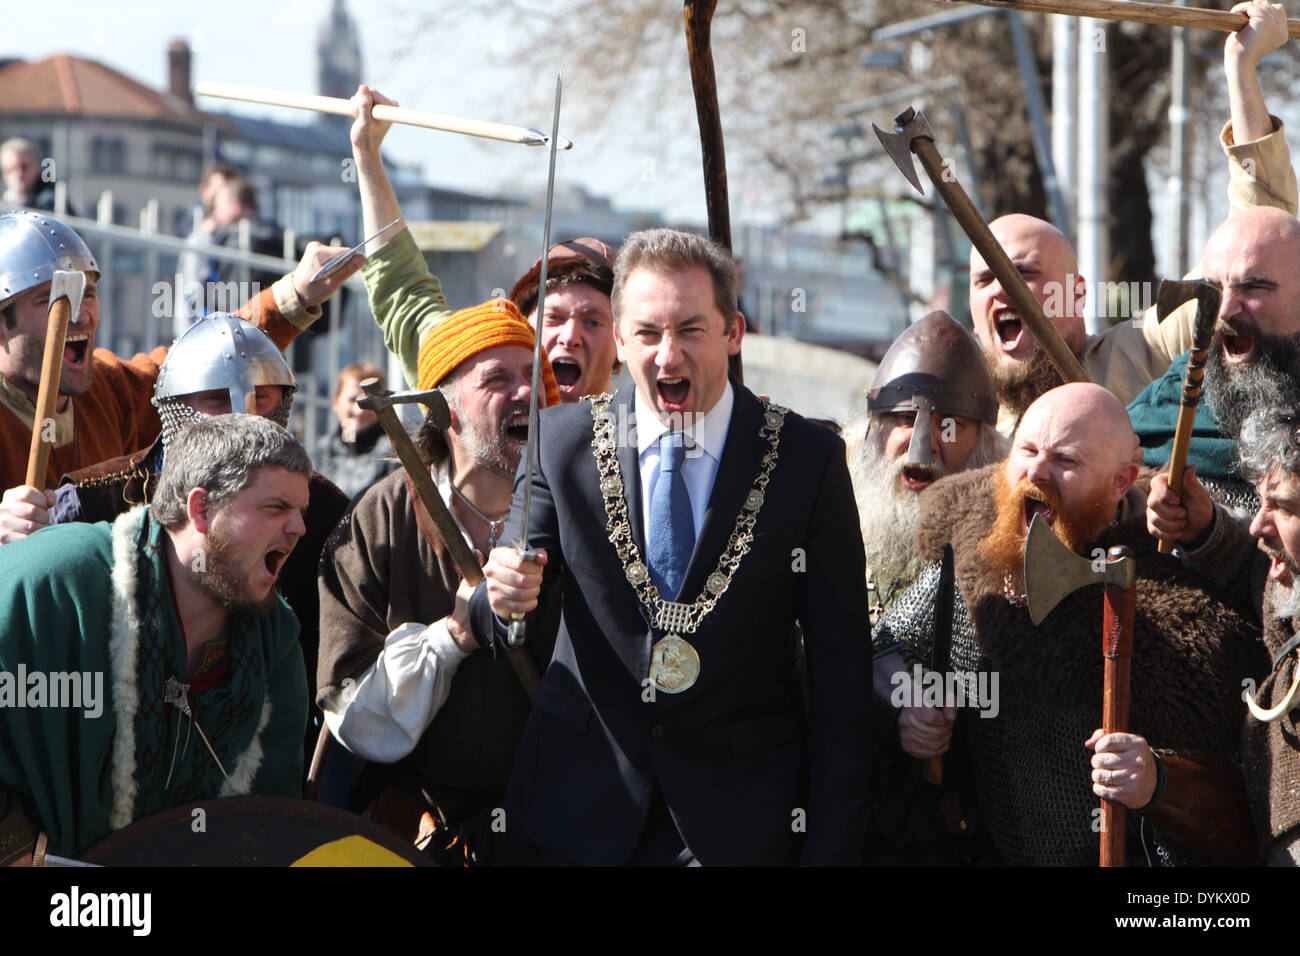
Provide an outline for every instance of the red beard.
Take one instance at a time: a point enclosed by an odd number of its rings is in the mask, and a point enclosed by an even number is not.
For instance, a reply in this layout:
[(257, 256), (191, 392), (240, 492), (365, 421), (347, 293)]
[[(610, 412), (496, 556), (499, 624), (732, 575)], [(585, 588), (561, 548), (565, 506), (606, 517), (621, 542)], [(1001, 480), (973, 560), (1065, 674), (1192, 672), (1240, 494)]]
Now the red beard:
[(1004, 471), (998, 470), (995, 488), (996, 513), (992, 527), (979, 546), (979, 555), (993, 571), (1010, 575), (1017, 587), (1023, 588), (1023, 565), (1026, 539), (1021, 529), (1022, 519), (1027, 523), (1032, 517), (1026, 510), (1026, 499), (1041, 501), (1052, 514), (1052, 529), (1061, 541), (1074, 552), (1082, 554), (1086, 549), (1115, 518), (1115, 506), (1102, 487), (1093, 498), (1074, 508), (1068, 508), (1052, 485), (1039, 486), (1023, 478), (1014, 489), (1009, 486)]

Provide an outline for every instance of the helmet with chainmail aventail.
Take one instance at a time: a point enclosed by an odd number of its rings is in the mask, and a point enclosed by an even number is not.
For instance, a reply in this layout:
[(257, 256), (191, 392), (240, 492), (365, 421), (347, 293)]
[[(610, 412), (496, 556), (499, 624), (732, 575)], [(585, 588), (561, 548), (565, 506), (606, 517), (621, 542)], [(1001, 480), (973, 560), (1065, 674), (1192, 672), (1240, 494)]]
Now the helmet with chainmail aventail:
[(251, 411), (257, 385), (280, 386), (285, 390), (280, 405), (265, 417), (287, 428), (296, 383), (293, 373), (279, 349), (265, 333), (246, 320), (226, 313), (212, 313), (188, 328), (173, 344), (159, 372), (152, 402), (157, 407), (163, 426), (164, 447), (187, 425), (202, 416), (183, 402), (184, 396), (215, 390), (228, 391), (232, 412)]
[(996, 423), (998, 408), (995, 385), (979, 346), (972, 334), (944, 311), (934, 311), (913, 324), (896, 339), (880, 362), (868, 396), (870, 415), (911, 412), (916, 415), (907, 457), (908, 465), (929, 465), (932, 459), (931, 414), (960, 416), (992, 425)]
[(18, 210), (0, 216), (0, 308), (21, 293), (51, 280), (56, 269), (88, 272), (98, 278), (100, 269), (92, 253), (83, 240), (67, 225), (47, 214), (25, 210)]

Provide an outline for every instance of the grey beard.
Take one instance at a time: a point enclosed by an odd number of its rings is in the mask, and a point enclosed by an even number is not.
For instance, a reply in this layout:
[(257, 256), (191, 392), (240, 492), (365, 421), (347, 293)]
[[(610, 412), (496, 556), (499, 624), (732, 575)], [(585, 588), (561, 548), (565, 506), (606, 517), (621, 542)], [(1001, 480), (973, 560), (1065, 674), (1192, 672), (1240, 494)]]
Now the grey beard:
[(477, 420), (468, 420), (459, 438), (465, 446), (475, 464), (500, 477), (514, 479), (520, 460), (507, 449), (505, 423), (518, 414), (528, 415), (529, 407), (521, 402), (508, 407), (494, 429)]
[(1274, 591), (1271, 596), (1274, 614), (1280, 619), (1288, 619), (1294, 621), (1300, 620), (1300, 589), (1294, 580), (1291, 586), (1274, 585)]
[(1237, 441), (1246, 418), (1256, 409), (1300, 404), (1300, 336), (1277, 336), (1267, 335), (1251, 330), (1256, 342), (1256, 357), (1253, 362), (1231, 366), (1224, 360), (1220, 332), (1216, 331), (1207, 362), (1204, 382), (1206, 399), (1223, 433)]
[(889, 463), (877, 447), (876, 434), (866, 436), (850, 466), (868, 568), (872, 569), (882, 596), (887, 597), (895, 584), (905, 588), (919, 575), (926, 563), (919, 555), (915, 542), (920, 516), (920, 494), (898, 489), (897, 479), (905, 458)]
[(994, 356), (985, 354), (994, 379), (1000, 404), (1012, 409), (1017, 416), (1022, 415), (1034, 401), (1050, 390), (1065, 383), (1063, 379), (1044, 350), (1038, 346), (1030, 358), (1020, 363), (1013, 370), (1007, 370), (998, 364)]

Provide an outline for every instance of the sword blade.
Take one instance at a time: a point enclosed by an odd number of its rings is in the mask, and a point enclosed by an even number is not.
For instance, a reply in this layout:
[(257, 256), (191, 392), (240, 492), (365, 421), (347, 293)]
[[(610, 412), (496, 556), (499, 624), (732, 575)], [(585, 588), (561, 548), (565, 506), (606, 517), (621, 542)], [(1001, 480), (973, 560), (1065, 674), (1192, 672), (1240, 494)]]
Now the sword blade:
[(400, 216), (395, 220), (364, 239), (359, 244), (331, 259), (312, 276), (310, 282), (316, 282), (338, 270), (342, 265), (354, 255), (362, 251), (367, 243), (381, 235), (403, 220)]
[[(532, 490), (538, 427), (538, 394), (541, 383), (542, 343), (541, 329), (544, 322), (546, 290), (551, 230), (560, 109), (562, 96), (562, 73), (557, 70), (552, 130), (549, 146), (549, 164), (543, 239), (539, 279), (534, 358), (532, 371), (529, 418), (529, 431), (525, 454), (524, 493), (521, 516), (521, 538), (515, 545), (521, 555), (532, 556), (529, 546)], [(508, 640), (511, 647), (518, 647), (524, 642), (523, 615), (514, 615), (510, 624)]]

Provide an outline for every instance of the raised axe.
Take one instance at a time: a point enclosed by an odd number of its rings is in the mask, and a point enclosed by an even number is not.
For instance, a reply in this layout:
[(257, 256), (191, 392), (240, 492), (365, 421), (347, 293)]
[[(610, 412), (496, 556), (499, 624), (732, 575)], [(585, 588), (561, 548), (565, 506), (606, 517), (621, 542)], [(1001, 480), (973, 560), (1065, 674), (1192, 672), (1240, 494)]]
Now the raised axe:
[(45, 478), (54, 436), (46, 441), (46, 423), (53, 421), (57, 405), (67, 330), (70, 322), (79, 322), (86, 281), (85, 272), (73, 270), (57, 270), (52, 273), (45, 345), (35, 413), (32, 430), (25, 484), (42, 489), (46, 487)]
[[(445, 399), (439, 390), (385, 392), (378, 378), (369, 378), (359, 384), (366, 397), (357, 399), (358, 406), (375, 413), (399, 458), (421, 502), (432, 520), (443, 543), (461, 575), (473, 587), (483, 579), (483, 572), (432, 480), (427, 464), (423, 461), (393, 408), (395, 404), (422, 403), (427, 407), (433, 425), (443, 431), (450, 425), (450, 413)], [(528, 695), (532, 698), (540, 679), (533, 661), (526, 653), (510, 652), (506, 656)]]
[[(1025, 548), (1024, 565), (1025, 590), (1030, 618), (1035, 626), (1040, 625), (1061, 600), (1075, 591), (1094, 584), (1104, 584), (1103, 635), (1104, 675), (1102, 729), (1106, 733), (1126, 732), (1129, 720), (1129, 694), (1135, 602), (1136, 566), (1130, 550), (1122, 545), (1108, 550), (1104, 564), (1099, 570), (1094, 561), (1075, 553), (1060, 540), (1041, 516), (1036, 514), (1032, 520)], [(1103, 798), (1101, 802), (1100, 864), (1103, 868), (1125, 866), (1126, 817), (1124, 805)]]
[(887, 132), (873, 124), (876, 135), (901, 172), (919, 193), (923, 191), (910, 156), (915, 153), (939, 194), (999, 282), (1016, 310), (1066, 383), (1090, 381), (1077, 358), (1043, 312), (1039, 303), (944, 161), (935, 145), (934, 135), (924, 115), (910, 107), (895, 118), (893, 132)]
[[(1205, 367), (1221, 301), (1220, 289), (1202, 280), (1163, 280), (1157, 296), (1157, 318), (1162, 320), (1187, 301), (1194, 298), (1197, 303), (1192, 349), (1185, 371), (1180, 406), (1169, 465), (1169, 490), (1181, 500), (1183, 493), (1183, 473), (1186, 466), (1192, 429), (1201, 391)], [(1175, 541), (1161, 538), (1158, 542), (1159, 554), (1172, 554)]]
[[(1148, 23), (1162, 26), (1211, 29), (1230, 33), (1239, 31), (1249, 20), (1245, 14), (1228, 11), (1174, 6), (1166, 3), (1140, 2), (1133, 0), (967, 0), (975, 4), (1004, 9), (1065, 15), (1115, 21)], [(1288, 19), (1288, 30), (1290, 38), (1300, 38), (1300, 21)], [(944, 5), (952, 5), (952, 0), (933, 0)]]

